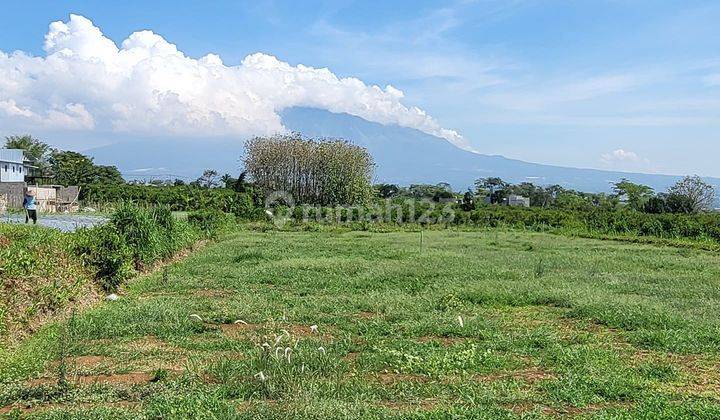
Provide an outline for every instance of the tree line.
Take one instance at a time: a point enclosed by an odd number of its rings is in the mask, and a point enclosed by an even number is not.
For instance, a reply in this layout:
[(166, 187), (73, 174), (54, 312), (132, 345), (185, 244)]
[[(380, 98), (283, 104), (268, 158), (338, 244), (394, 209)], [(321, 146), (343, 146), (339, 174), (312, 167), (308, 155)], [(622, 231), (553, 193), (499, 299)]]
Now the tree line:
[(712, 210), (715, 204), (716, 196), (714, 188), (697, 176), (685, 176), (665, 192), (656, 193), (650, 186), (633, 183), (626, 179), (612, 183), (610, 193), (591, 193), (574, 190), (559, 185), (541, 186), (528, 182), (513, 184), (498, 177), (481, 178), (475, 181), (474, 188), (462, 193), (454, 192), (449, 183), (427, 184), (412, 184), (407, 187), (391, 184), (378, 184), (374, 186), (376, 196), (385, 199), (428, 199), (436, 202), (447, 201), (455, 201), (462, 204), (463, 210), (472, 210), (481, 205), (503, 203), (511, 195), (517, 195), (529, 198), (531, 207), (554, 208), (570, 210), (585, 210), (596, 209), (613, 210), (624, 208), (647, 213), (681, 213), (690, 214)]
[[(114, 166), (96, 165), (91, 158), (77, 152), (54, 149), (40, 140), (29, 135), (6, 137), (5, 147), (25, 150), (26, 157), (35, 168), (35, 179), (41, 182), (85, 187), (91, 198), (112, 200), (127, 197), (160, 198), (174, 208), (180, 208), (199, 194), (190, 192), (195, 187), (203, 189), (219, 188), (238, 193), (248, 193), (254, 204), (260, 204), (264, 195), (280, 191), (289, 193), (295, 203), (325, 206), (366, 204), (374, 198), (387, 199), (409, 198), (458, 203), (461, 209), (469, 211), (481, 205), (503, 203), (511, 194), (529, 198), (532, 207), (584, 210), (594, 209), (613, 210), (624, 208), (651, 214), (674, 213), (696, 213), (713, 209), (716, 200), (715, 189), (697, 176), (686, 176), (666, 191), (657, 193), (650, 187), (623, 179), (612, 184), (612, 193), (589, 193), (566, 188), (559, 185), (541, 186), (528, 182), (513, 184), (498, 177), (487, 177), (476, 180), (473, 188), (463, 193), (454, 192), (449, 183), (430, 184), (412, 184), (406, 187), (393, 184), (371, 184), (374, 166), (373, 159), (366, 149), (340, 139), (308, 138), (298, 133), (292, 134), (253, 138), (245, 143), (244, 170), (236, 177), (207, 168), (198, 179), (189, 182), (179, 179), (125, 182), (119, 170)], [(172, 193), (155, 194), (143, 193), (137, 188), (123, 192), (122, 185), (165, 187), (184, 187)]]
[(114, 166), (96, 165), (93, 159), (77, 152), (52, 148), (40, 140), (29, 135), (20, 136), (7, 136), (4, 147), (11, 149), (20, 149), (24, 151), (25, 157), (34, 168), (31, 172), (31, 178), (38, 183), (50, 183), (62, 185), (77, 185), (82, 186), (96, 183), (117, 184), (125, 182), (119, 170)]

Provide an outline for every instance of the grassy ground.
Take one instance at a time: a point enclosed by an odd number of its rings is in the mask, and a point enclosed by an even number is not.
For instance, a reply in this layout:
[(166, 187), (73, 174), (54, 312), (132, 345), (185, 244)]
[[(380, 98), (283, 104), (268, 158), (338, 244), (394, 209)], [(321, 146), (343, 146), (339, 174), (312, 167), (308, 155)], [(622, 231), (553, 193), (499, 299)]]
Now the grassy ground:
[(574, 416), (605, 418), (716, 418), (720, 416), (720, 255), (703, 251), (526, 233), (495, 231), (469, 232), (439, 231), (420, 233), (258, 232), (238, 231), (163, 271), (133, 282), (118, 299), (49, 327), (0, 360), (0, 410), (9, 416), (26, 415), (42, 418), (380, 418), (498, 418)]

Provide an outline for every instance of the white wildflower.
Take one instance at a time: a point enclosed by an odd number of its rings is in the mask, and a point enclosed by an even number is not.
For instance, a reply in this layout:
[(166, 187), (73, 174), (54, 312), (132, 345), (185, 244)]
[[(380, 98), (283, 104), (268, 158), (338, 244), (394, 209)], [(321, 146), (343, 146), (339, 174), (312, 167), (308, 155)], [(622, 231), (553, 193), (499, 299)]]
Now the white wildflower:
[(292, 352), (292, 350), (290, 347), (286, 347), (285, 350), (285, 357), (287, 361), (288, 365), (291, 361), (291, 360), (290, 356)]

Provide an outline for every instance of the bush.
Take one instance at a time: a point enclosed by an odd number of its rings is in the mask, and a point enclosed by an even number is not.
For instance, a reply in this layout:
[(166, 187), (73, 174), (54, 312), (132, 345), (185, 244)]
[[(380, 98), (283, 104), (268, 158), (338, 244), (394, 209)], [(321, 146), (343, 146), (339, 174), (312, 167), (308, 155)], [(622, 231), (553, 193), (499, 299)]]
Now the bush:
[(251, 218), (258, 214), (256, 210), (258, 203), (262, 203), (264, 199), (251, 189), (247, 192), (237, 192), (233, 190), (224, 188), (207, 188), (189, 185), (175, 186), (153, 186), (122, 184), (114, 185), (98, 184), (85, 186), (82, 191), (82, 200), (85, 205), (103, 208), (106, 203), (122, 203), (128, 201), (147, 206), (166, 206), (172, 211), (194, 211), (206, 209), (213, 209), (235, 214), (241, 218)]
[(125, 280), (134, 274), (132, 252), (125, 240), (118, 232), (114, 225), (110, 224), (88, 229), (81, 229), (76, 232), (74, 250), (77, 255), (81, 256), (86, 267), (90, 268), (102, 288), (107, 291), (114, 291)]
[(153, 214), (153, 212), (129, 203), (124, 203), (111, 215), (110, 222), (124, 239), (128, 246), (132, 251), (134, 260), (137, 268), (141, 268), (146, 265), (160, 258), (165, 257), (167, 253), (163, 249), (162, 235), (157, 222)]
[(215, 210), (202, 210), (200, 211), (192, 212), (188, 214), (188, 223), (192, 226), (197, 229), (203, 234), (208, 237), (214, 237), (231, 223), (233, 217), (223, 212)]
[(35, 317), (54, 311), (65, 306), (73, 300), (91, 290), (92, 279), (83, 266), (72, 254), (72, 241), (73, 235), (46, 228), (22, 226), (0, 223), (0, 348), (5, 335), (13, 336), (23, 331)]

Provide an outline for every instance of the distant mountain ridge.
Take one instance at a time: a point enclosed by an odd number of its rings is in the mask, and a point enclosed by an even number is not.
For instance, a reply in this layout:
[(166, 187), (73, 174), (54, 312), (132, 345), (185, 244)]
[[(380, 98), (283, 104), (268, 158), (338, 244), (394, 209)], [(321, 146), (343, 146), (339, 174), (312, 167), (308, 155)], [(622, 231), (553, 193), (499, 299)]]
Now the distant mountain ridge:
[[(679, 180), (680, 176), (620, 172), (563, 167), (531, 163), (495, 155), (483, 155), (461, 149), (443, 139), (413, 129), (369, 122), (359, 117), (309, 108), (291, 108), (282, 112), (283, 123), (291, 130), (315, 137), (340, 137), (367, 148), (377, 164), (374, 182), (384, 182), (405, 185), (411, 184), (448, 182), (457, 190), (464, 190), (472, 185), (476, 178), (495, 176), (514, 183), (527, 181), (540, 185), (558, 184), (565, 187), (590, 192), (610, 191), (611, 183), (624, 178), (653, 187), (657, 191), (663, 191)], [(197, 178), (204, 169), (211, 168), (223, 173), (237, 174), (240, 170), (240, 160), (243, 150), (243, 139), (223, 140), (190, 139), (177, 139), (125, 141), (87, 151), (98, 163), (116, 165), (127, 178), (151, 178), (176, 176), (191, 179)], [(720, 178), (704, 178), (710, 183), (720, 191)]]

